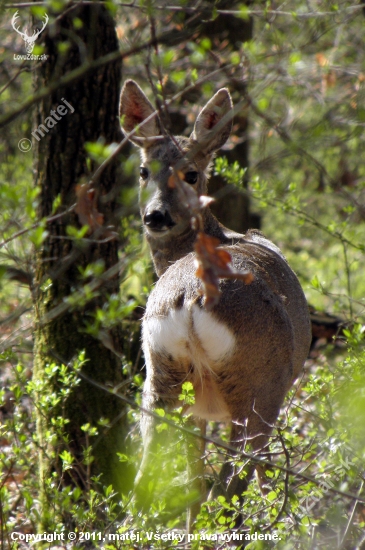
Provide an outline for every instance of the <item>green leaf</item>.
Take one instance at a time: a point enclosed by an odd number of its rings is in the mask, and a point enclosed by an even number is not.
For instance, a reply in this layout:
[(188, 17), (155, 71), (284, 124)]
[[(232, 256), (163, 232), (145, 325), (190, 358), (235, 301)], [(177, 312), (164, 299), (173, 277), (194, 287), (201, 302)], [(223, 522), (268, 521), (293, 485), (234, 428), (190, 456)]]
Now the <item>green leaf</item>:
[(244, 20), (245, 21), (249, 21), (250, 15), (250, 10), (248, 6), (244, 5), (240, 5), (239, 8), (239, 12), (238, 17)]
[(31, 242), (35, 245), (36, 248), (40, 248), (43, 243), (49, 234), (48, 230), (43, 229), (45, 228), (41, 225), (36, 228), (32, 230), (31, 230), (29, 234)]
[(267, 499), (271, 502), (273, 502), (276, 498), (277, 500), (278, 496), (276, 492), (274, 491), (270, 491), (266, 496)]

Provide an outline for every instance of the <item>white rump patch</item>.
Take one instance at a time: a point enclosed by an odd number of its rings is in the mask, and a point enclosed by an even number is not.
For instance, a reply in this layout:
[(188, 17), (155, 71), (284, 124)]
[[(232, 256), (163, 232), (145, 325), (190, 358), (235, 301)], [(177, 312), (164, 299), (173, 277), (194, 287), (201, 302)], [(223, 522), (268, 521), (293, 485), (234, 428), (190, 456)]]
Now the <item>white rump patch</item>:
[(150, 317), (144, 321), (144, 337), (155, 352), (165, 351), (174, 358), (188, 358), (195, 367), (198, 363), (206, 363), (209, 370), (214, 370), (214, 364), (222, 361), (233, 353), (235, 345), (235, 340), (234, 336), (227, 326), (220, 322), (209, 312), (194, 305), (178, 309), (170, 310), (166, 317)]
[[(230, 419), (228, 408), (215, 382), (217, 370), (224, 369), (224, 361), (229, 359), (235, 348), (235, 339), (233, 334), (227, 326), (217, 320), (212, 313), (200, 308), (195, 304), (188, 304), (182, 308), (170, 310), (167, 316), (161, 317), (156, 316), (145, 319), (143, 323), (143, 329), (144, 351), (148, 370), (153, 368), (150, 350), (172, 356), (172, 362), (178, 362), (180, 368), (185, 364), (187, 378), (191, 372), (195, 393), (195, 404), (188, 408), (195, 416), (209, 420), (226, 421)], [(173, 368), (173, 363), (169, 362), (168, 368)]]
[(234, 350), (235, 344), (235, 339), (232, 333), (227, 326), (215, 319), (215, 317), (210, 313), (203, 309), (200, 309), (197, 305), (193, 305), (192, 309), (193, 329), (209, 359), (215, 362), (220, 362), (226, 357), (230, 356)]
[(168, 317), (152, 317), (144, 320), (143, 327), (143, 335), (147, 340), (148, 345), (157, 353), (164, 350), (175, 358), (183, 358), (189, 356), (188, 347), (188, 341), (189, 313), (187, 309), (183, 308), (176, 310), (170, 310)]

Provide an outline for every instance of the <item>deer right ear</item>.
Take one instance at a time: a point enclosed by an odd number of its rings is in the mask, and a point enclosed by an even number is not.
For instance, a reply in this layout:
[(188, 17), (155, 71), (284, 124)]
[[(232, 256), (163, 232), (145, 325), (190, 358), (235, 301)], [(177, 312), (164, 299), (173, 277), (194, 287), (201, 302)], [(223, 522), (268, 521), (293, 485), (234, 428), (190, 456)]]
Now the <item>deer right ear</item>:
[(198, 142), (201, 146), (202, 151), (207, 154), (211, 154), (221, 148), (227, 140), (231, 132), (232, 126), (232, 101), (229, 92), (226, 88), (221, 88), (205, 106), (199, 114), (197, 118), (191, 138)]
[(135, 130), (134, 135), (128, 138), (133, 142), (140, 147), (146, 148), (154, 143), (153, 138), (161, 134), (160, 123), (154, 108), (136, 82), (132, 80), (127, 80), (124, 85), (121, 93), (120, 104), (120, 116), (122, 120), (122, 128), (127, 134)]

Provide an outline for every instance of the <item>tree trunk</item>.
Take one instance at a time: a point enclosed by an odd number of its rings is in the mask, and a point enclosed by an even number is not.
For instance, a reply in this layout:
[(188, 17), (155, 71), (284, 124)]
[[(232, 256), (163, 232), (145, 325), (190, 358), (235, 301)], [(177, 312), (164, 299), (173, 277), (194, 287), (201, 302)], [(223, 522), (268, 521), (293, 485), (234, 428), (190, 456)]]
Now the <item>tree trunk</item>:
[[(212, 204), (211, 210), (222, 223), (231, 229), (243, 234), (250, 228), (260, 228), (260, 220), (259, 215), (252, 212), (249, 195), (246, 190), (240, 190), (231, 185), (227, 185), (226, 181), (220, 175), (212, 175), (209, 182), (209, 194), (216, 197), (216, 202)], [(245, 20), (234, 15), (220, 14), (211, 22), (204, 27), (204, 34), (211, 39), (213, 44), (215, 40), (220, 43), (226, 42), (231, 46), (232, 51), (239, 50), (244, 42), (251, 40), (253, 36), (253, 21), (252, 16)], [(242, 111), (235, 116), (234, 123), (234, 134), (239, 141), (232, 150), (219, 152), (226, 157), (231, 164), (237, 161), (241, 167), (248, 168), (249, 162), (248, 120), (247, 112)], [(242, 79), (233, 78), (229, 85), (233, 101), (235, 105), (244, 95), (246, 84)], [(220, 0), (219, 9), (236, 9), (231, 0)], [(247, 0), (243, 3), (250, 7), (252, 2)], [(247, 189), (247, 179), (242, 184)]]
[[(247, 190), (247, 178), (242, 182), (243, 188), (239, 189), (227, 183), (223, 177), (212, 174), (209, 180), (209, 195), (217, 199), (211, 206), (211, 210), (221, 223), (233, 230), (243, 234), (250, 228), (260, 228), (261, 222), (260, 215), (252, 212), (250, 200)], [(208, 11), (206, 19), (202, 24), (198, 17), (186, 27), (187, 31), (195, 29), (197, 40), (208, 36), (213, 46), (213, 51), (219, 51), (221, 44), (226, 43), (232, 51), (239, 51), (243, 43), (252, 39), (253, 35), (253, 18), (248, 16), (247, 20), (231, 14), (221, 13), (211, 19)], [(236, 139), (236, 145), (230, 150), (221, 150), (217, 156), (226, 156), (230, 164), (237, 161), (240, 167), (249, 168), (249, 155), (248, 122), (247, 110), (243, 110), (235, 115), (233, 132)], [(227, 80), (234, 104), (238, 103), (244, 96), (246, 89), (243, 72), (238, 76), (227, 69)], [(186, 117), (185, 118), (178, 109), (170, 112), (170, 126), (167, 120), (167, 127), (173, 133), (183, 133), (187, 125)], [(213, 7), (220, 10), (231, 10), (238, 9), (240, 3), (230, 0), (221, 0)], [(188, 92), (181, 97), (182, 101), (187, 100), (195, 103), (199, 94), (198, 90)], [(243, 3), (247, 6), (252, 5), (252, 0), (247, 0)], [(186, 19), (190, 18), (190, 14), (185, 15)], [(225, 69), (222, 63), (222, 74)]]
[[(84, 349), (86, 361), (81, 372), (94, 382), (110, 388), (116, 387), (122, 381), (121, 348), (121, 336), (118, 330), (102, 331), (91, 336), (86, 330), (86, 323), (92, 323), (95, 311), (106, 303), (108, 296), (119, 293), (118, 265), (118, 242), (107, 225), (117, 227), (116, 200), (121, 180), (115, 163), (108, 166), (92, 189), (79, 187), (78, 209), (45, 225), (48, 235), (37, 252), (34, 297), (36, 316), (34, 380), (44, 390), (39, 390), (37, 412), (37, 429), (41, 447), (40, 469), (45, 529), (47, 522), (47, 499), (45, 481), (50, 472), (56, 468), (62, 482), (87, 487), (91, 476), (102, 474), (102, 483), (120, 489), (120, 468), (116, 453), (122, 449), (125, 432), (122, 400), (83, 379), (72, 389), (62, 405), (58, 403), (44, 415), (47, 395), (60, 390), (59, 374), (50, 372), (49, 364), (63, 365), (71, 363)], [(43, 137), (38, 133), (36, 138), (35, 183), (39, 190), (39, 219), (51, 216), (53, 201), (59, 196), (62, 202), (56, 213), (64, 212), (76, 202), (76, 186), (89, 179), (95, 166), (88, 160), (84, 144), (102, 139), (105, 144), (120, 141), (118, 102), (121, 69), (120, 62), (114, 62), (85, 74), (77, 80), (49, 95), (38, 105), (35, 126), (42, 124), (47, 127)], [(37, 88), (48, 85), (89, 60), (98, 58), (118, 49), (113, 20), (109, 13), (100, 5), (70, 7), (56, 21), (45, 37), (45, 53), (49, 58), (37, 66), (35, 81)], [(61, 473), (60, 451), (66, 447), (60, 440), (50, 448), (46, 435), (54, 419), (63, 414), (69, 421), (63, 429), (68, 441), (68, 450), (75, 457), (74, 466), (67, 475)], [(96, 286), (92, 297), (65, 308), (67, 298), (86, 287), (88, 282)], [(82, 269), (96, 262), (103, 265), (103, 274), (90, 276), (88, 281), (80, 276)], [(87, 222), (92, 227), (84, 239), (73, 239), (67, 226), (71, 226), (78, 230)], [(89, 467), (83, 465), (83, 449), (93, 444), (92, 453), (94, 460)], [(80, 427), (88, 423), (98, 429), (98, 435), (90, 438)], [(97, 424), (101, 418), (107, 419), (105, 428)], [(50, 116), (57, 121), (51, 129)], [(83, 196), (82, 189), (89, 191)]]

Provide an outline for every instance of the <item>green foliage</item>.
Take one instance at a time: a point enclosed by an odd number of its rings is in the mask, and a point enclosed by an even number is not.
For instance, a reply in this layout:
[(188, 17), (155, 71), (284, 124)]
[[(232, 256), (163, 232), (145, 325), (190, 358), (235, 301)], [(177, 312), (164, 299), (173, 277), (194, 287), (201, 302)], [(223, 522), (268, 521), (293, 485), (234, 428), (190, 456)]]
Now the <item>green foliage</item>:
[[(365, 415), (364, 280), (365, 225), (364, 220), (365, 170), (363, 160), (364, 135), (363, 8), (347, 2), (290, 2), (278, 7), (271, 2), (247, 4), (234, 1), (230, 7), (242, 28), (254, 13), (254, 39), (236, 33), (232, 24), (219, 35), (228, 14), (220, 14), (220, 4), (198, 4), (179, 1), (171, 11), (151, 0), (120, 7), (116, 1), (107, 1), (106, 8), (115, 16), (124, 59), (123, 78), (136, 78), (148, 92), (174, 131), (174, 108), (187, 119), (189, 128), (181, 130), (187, 136), (200, 106), (220, 87), (229, 86), (236, 106), (242, 100), (234, 130), (237, 134), (246, 114), (249, 118), (247, 133), (237, 139), (250, 141), (250, 169), (219, 156), (213, 168), (230, 185), (246, 190), (263, 219), (263, 232), (279, 246), (299, 276), (309, 302), (348, 321), (337, 347), (329, 344), (312, 352), (303, 377), (289, 395), (270, 445), (271, 460), (264, 464), (267, 490), (264, 496), (253, 479), (242, 499), (220, 497), (204, 503), (192, 528), (192, 549), (229, 547), (225, 534), (276, 533), (278, 541), (249, 540), (245, 548), (361, 548), (365, 526), (363, 501), (356, 502), (345, 494), (364, 496)], [(32, 153), (19, 149), (19, 140), (29, 139), (34, 123), (29, 109), (5, 127), (0, 149), (0, 221), (2, 245), (0, 251), (1, 344), (0, 371), (0, 483), (1, 539), (12, 550), (21, 546), (8, 540), (12, 531), (36, 533), (42, 515), (37, 461), (41, 452), (48, 452), (60, 466), (45, 480), (50, 531), (113, 534), (120, 537), (102, 542), (107, 549), (128, 548), (123, 536), (132, 531), (140, 533), (140, 548), (172, 548), (179, 544), (166, 535), (183, 533), (187, 507), (195, 498), (186, 478), (186, 429), (194, 431), (183, 411), (194, 403), (194, 389), (187, 381), (180, 391), (181, 408), (172, 412), (158, 409), (160, 442), (148, 497), (153, 499), (148, 513), (138, 510), (130, 494), (117, 494), (113, 486), (89, 475), (94, 458), (94, 443), (84, 446), (80, 464), (76, 464), (66, 429), (69, 421), (65, 403), (80, 382), (80, 369), (86, 366), (83, 353), (68, 367), (55, 360), (46, 367), (46, 380), (31, 380), (33, 317), (30, 289), (25, 276), (34, 277), (34, 255), (40, 251), (48, 234), (48, 219), (38, 220), (39, 190), (32, 185)], [(125, 335), (120, 365), (124, 378), (120, 386), (104, 390), (136, 404), (125, 412), (130, 431), (126, 452), (119, 454), (121, 464), (137, 470), (141, 457), (139, 426), (143, 372), (138, 328), (146, 300), (154, 280), (146, 246), (142, 244), (140, 217), (134, 213), (138, 190), (123, 185), (116, 192), (120, 202), (120, 292), (106, 296), (104, 262), (89, 262), (83, 269), (76, 269), (71, 293), (59, 306), (70, 312), (84, 307), (86, 324), (81, 329), (111, 349), (110, 330), (118, 328)], [(2, 118), (32, 96), (33, 61), (22, 66), (12, 59), (11, 43), (21, 52), (24, 45), (8, 25), (15, 10), (8, 10), (0, 34)], [(224, 461), (230, 459), (245, 476), (249, 462), (246, 456), (233, 457), (227, 452), (228, 428), (213, 426), (208, 427), (205, 476), (210, 489)], [(107, 145), (102, 137), (97, 142), (84, 144), (89, 157), (83, 170), (88, 177), (115, 152), (115, 144)], [(85, 251), (90, 239), (89, 228), (66, 218), (69, 244)], [(82, 424), (79, 431), (100, 446), (114, 419), (102, 417), (97, 425)], [(67, 1), (51, 0), (30, 10), (39, 19), (47, 12), (55, 30), (57, 14), (70, 7)], [(83, 22), (75, 13), (68, 36), (57, 47), (66, 56), (73, 44), (73, 32), (83, 28)], [(36, 406), (50, 422), (45, 442), (38, 439), (34, 413)], [(140, 160), (135, 152), (121, 162), (125, 178), (135, 175)], [(86, 474), (83, 488), (72, 485), (72, 475), (78, 467)], [(37, 283), (45, 299), (56, 282), (48, 278)], [(64, 196), (58, 195), (53, 198), (52, 215), (62, 213)], [(90, 314), (89, 303), (103, 295), (103, 305)], [(89, 547), (100, 548), (100, 539), (88, 540)], [(45, 47), (38, 42), (33, 54), (40, 55)], [(50, 391), (50, 381), (57, 381), (57, 391)], [(199, 21), (191, 35), (183, 34)], [(227, 146), (233, 151), (237, 143), (233, 140)], [(12, 268), (21, 271), (14, 279)], [(151, 541), (150, 533), (161, 535)]]
[(87, 142), (85, 145), (85, 148), (90, 157), (98, 163), (100, 164), (108, 158), (115, 150), (117, 146), (116, 144), (105, 145), (105, 140), (101, 139), (98, 142), (94, 143)]
[(215, 166), (215, 174), (221, 175), (228, 183), (236, 186), (239, 188), (243, 188), (243, 179), (247, 168), (242, 168), (236, 160), (231, 166), (226, 157), (220, 157), (216, 159)]
[(193, 405), (195, 402), (195, 394), (193, 384), (190, 382), (185, 382), (182, 386), (182, 392), (179, 397), (179, 400), (184, 402), (183, 403), (186, 405)]

